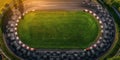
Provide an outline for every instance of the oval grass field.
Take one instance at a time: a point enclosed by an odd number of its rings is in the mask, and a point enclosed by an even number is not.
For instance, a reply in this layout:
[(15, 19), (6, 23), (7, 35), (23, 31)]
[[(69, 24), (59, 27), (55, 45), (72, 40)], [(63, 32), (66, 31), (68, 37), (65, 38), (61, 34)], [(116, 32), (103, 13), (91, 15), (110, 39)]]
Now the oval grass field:
[(95, 17), (92, 16), (92, 15), (82, 11), (34, 11), (36, 12), (31, 12), (25, 15), (23, 19), (21, 19), (18, 27), (18, 33), (21, 40), (23, 42), (27, 45), (34, 48), (45, 49), (83, 49), (89, 47), (94, 41), (95, 43), (96, 38), (98, 35), (100, 29), (99, 28), (98, 22), (97, 22)]

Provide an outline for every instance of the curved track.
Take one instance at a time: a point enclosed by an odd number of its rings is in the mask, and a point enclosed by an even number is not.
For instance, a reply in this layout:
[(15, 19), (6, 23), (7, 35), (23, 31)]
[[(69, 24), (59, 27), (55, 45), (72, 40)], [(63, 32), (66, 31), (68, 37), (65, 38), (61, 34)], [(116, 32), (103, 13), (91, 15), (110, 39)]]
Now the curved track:
[[(31, 48), (23, 43), (21, 41), (19, 38), (17, 31), (17, 28), (19, 21), (22, 17), (23, 16), (27, 13), (31, 11), (40, 10), (35, 7), (37, 9), (33, 10), (34, 6), (33, 7), (28, 9), (28, 6), (26, 9), (24, 13), (22, 14), (19, 13), (20, 12), (16, 10), (13, 12), (17, 12), (17, 13), (13, 13), (15, 14), (11, 17), (10, 17), (11, 19), (6, 22), (8, 23), (4, 26), (3, 27), (5, 28), (3, 34), (4, 32), (5, 39), (7, 44), (11, 51), (15, 53), (15, 55), (16, 55), (25, 60), (95, 60), (101, 56), (102, 55), (106, 53), (104, 52), (107, 52), (111, 46), (115, 38), (115, 32), (116, 32), (115, 28), (115, 24), (113, 19), (109, 14), (102, 6), (92, 3), (88, 3), (84, 2), (80, 7), (82, 7), (77, 9), (82, 10), (85, 12), (87, 12), (93, 15), (99, 22), (101, 30), (101, 34), (98, 39), (96, 43), (95, 43), (89, 47), (83, 50), (43, 50), (32, 48)], [(72, 9), (74, 9), (73, 7)]]

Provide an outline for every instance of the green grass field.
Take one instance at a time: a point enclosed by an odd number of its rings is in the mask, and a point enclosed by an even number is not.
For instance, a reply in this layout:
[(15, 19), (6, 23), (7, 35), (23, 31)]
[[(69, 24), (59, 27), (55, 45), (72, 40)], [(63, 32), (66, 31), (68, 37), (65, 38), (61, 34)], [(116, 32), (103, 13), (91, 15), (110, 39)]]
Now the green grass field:
[(97, 22), (95, 18), (96, 17), (94, 17), (90, 14), (80, 11), (35, 11), (37, 12), (32, 12), (25, 15), (24, 17), (20, 22), (18, 28), (18, 32), (21, 40), (26, 44), (31, 47), (37, 48), (54, 49), (72, 49), (70, 48), (75, 49), (82, 49), (87, 47), (95, 41), (97, 36), (98, 36), (99, 31), (99, 27)]

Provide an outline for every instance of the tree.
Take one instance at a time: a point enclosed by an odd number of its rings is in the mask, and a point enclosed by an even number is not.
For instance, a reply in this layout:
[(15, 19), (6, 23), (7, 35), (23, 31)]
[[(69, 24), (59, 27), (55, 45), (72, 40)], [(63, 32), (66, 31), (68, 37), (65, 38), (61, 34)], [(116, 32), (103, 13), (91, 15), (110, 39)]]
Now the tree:
[(120, 7), (118, 9), (120, 12)]
[(108, 60), (120, 60), (120, 56), (114, 56), (113, 58), (109, 58)]
[(112, 1), (114, 0), (105, 0), (106, 4), (111, 5), (112, 5)]

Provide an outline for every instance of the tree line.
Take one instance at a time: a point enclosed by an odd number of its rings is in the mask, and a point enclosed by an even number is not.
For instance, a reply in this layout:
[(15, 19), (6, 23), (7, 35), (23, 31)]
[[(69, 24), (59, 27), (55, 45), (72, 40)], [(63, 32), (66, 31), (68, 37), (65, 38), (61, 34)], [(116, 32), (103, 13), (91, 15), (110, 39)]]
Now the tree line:
[(110, 6), (115, 6), (120, 12), (120, 0), (104, 0), (106, 4), (108, 4)]

